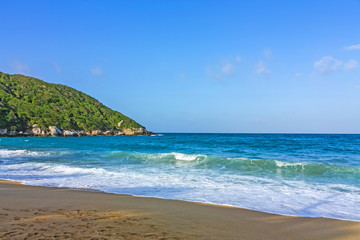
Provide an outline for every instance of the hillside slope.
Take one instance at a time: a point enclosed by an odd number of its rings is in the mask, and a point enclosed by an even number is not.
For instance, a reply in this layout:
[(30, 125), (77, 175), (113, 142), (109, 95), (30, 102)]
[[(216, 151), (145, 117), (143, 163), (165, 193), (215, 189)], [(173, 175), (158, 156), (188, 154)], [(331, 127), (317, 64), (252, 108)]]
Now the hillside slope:
[[(17, 135), (21, 132), (31, 135), (63, 135), (68, 129), (67, 135), (97, 135), (101, 135), (106, 132), (109, 135), (143, 135), (147, 133), (146, 129), (135, 121), (128, 117), (103, 105), (97, 100), (86, 94), (64, 85), (48, 83), (38, 79), (17, 74), (13, 75), (0, 72), (0, 134), (8, 134)], [(52, 129), (56, 126), (56, 131)], [(36, 133), (40, 130), (40, 134)]]

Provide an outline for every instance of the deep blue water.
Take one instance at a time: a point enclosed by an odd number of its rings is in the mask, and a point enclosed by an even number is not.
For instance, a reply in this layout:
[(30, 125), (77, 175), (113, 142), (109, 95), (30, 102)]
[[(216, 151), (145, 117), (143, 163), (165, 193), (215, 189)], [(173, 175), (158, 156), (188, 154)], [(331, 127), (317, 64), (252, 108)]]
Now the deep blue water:
[(54, 137), (0, 138), (0, 178), (21, 181), (25, 184), (102, 190), (108, 192), (204, 202), (237, 206), (257, 210), (288, 215), (338, 218), (343, 219), (360, 220), (360, 135), (273, 134), (162, 134), (158, 136), (114, 137), (91, 137), (69, 138)]

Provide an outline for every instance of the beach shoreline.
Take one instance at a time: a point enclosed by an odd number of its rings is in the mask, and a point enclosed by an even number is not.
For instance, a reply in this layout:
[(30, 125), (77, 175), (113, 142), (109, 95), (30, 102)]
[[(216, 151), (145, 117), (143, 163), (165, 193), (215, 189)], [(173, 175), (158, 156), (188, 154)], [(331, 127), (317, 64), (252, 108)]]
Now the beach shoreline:
[(19, 182), (0, 180), (0, 239), (64, 239), (68, 238), (87, 239), (347, 239), (357, 239), (360, 234), (360, 222), (322, 218), (296, 217), (279, 215), (228, 206), (146, 197), (141, 197), (92, 191), (76, 190), (64, 188), (33, 186), (24, 185)]

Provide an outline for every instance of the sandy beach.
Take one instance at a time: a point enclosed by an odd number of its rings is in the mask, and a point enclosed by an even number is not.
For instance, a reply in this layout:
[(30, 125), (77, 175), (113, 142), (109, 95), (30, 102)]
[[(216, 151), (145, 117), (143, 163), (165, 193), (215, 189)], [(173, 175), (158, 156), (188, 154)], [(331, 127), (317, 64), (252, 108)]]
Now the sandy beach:
[(141, 197), (65, 189), (21, 185), (15, 182), (5, 181), (0, 181), (0, 239), (7, 239), (274, 239), (278, 240), (285, 239), (359, 239), (360, 233), (360, 223), (356, 222), (319, 218), (291, 217), (265, 213), (245, 209), (182, 201)]

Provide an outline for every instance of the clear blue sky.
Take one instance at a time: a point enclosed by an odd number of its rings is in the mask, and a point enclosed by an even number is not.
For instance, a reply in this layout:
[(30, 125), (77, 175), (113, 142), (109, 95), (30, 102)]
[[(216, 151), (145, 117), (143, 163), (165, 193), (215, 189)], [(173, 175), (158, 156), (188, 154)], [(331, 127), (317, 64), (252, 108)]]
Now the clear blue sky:
[(286, 1), (76, 1), (30, 1), (2, 0), (0, 11), (0, 71), (8, 73), (19, 73), (36, 77), (49, 82), (65, 84), (91, 95), (106, 105), (127, 115), (153, 131), (162, 132), (283, 132), (324, 133), (360, 133), (360, 0)]

